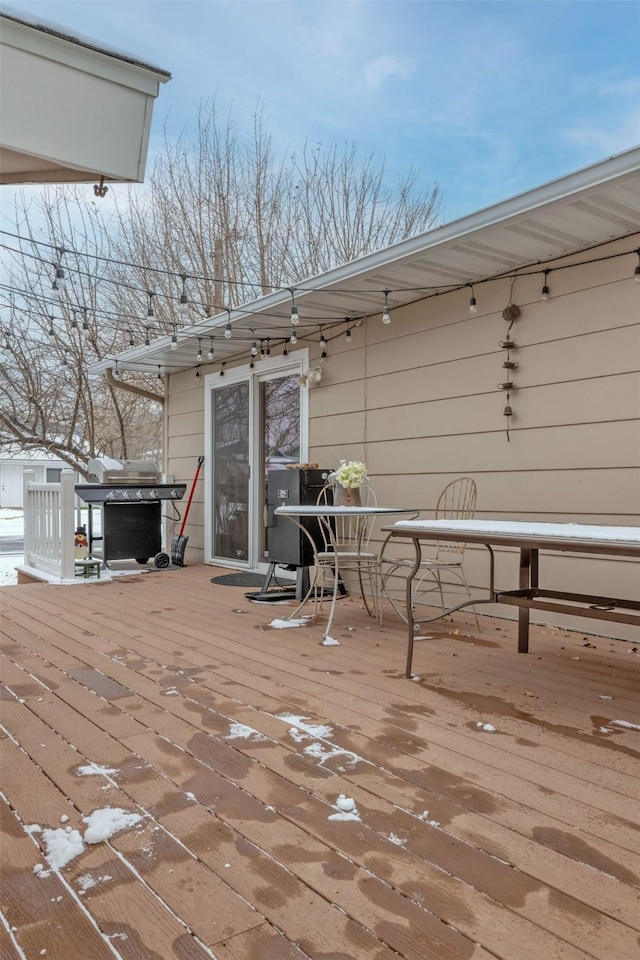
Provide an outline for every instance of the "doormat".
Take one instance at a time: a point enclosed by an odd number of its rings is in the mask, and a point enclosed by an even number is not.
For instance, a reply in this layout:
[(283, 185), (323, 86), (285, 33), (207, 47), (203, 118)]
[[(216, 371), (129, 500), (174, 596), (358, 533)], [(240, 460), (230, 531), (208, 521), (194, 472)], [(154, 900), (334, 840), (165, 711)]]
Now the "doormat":
[(211, 578), (211, 582), (215, 584), (244, 587), (257, 587), (262, 586), (265, 578), (261, 575), (248, 572), (238, 572)]

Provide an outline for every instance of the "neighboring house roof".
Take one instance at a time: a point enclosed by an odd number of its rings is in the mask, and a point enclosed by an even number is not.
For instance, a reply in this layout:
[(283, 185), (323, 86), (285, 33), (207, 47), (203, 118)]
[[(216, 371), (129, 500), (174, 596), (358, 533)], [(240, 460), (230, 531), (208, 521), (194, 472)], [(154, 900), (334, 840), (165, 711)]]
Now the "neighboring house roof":
[[(346, 264), (307, 281), (295, 284), (295, 297), (300, 316), (299, 338), (312, 335), (317, 343), (317, 332), (340, 316), (356, 318), (382, 313), (383, 299), (381, 291), (390, 290), (389, 303), (391, 308), (421, 300), (436, 292), (427, 288), (456, 289), (467, 284), (505, 275), (635, 233), (640, 229), (640, 146), (569, 175)], [(179, 348), (173, 352), (169, 335), (146, 346), (132, 348), (117, 355), (120, 369), (174, 372), (195, 367), (197, 339), (216, 335), (216, 362), (247, 356), (247, 338), (270, 338), (271, 343), (289, 337), (291, 294), (283, 289), (230, 312), (232, 327), (241, 329), (246, 337), (241, 349), (237, 340), (220, 337), (229, 318), (225, 312), (178, 331)], [(114, 367), (115, 356), (91, 365), (92, 374)], [(304, 316), (315, 318), (311, 326)]]
[(143, 182), (154, 101), (161, 85), (171, 78), (167, 71), (69, 33), (61, 28), (1, 8), (0, 13), (0, 113), (2, 117), (0, 132), (0, 184), (85, 182), (94, 180)]

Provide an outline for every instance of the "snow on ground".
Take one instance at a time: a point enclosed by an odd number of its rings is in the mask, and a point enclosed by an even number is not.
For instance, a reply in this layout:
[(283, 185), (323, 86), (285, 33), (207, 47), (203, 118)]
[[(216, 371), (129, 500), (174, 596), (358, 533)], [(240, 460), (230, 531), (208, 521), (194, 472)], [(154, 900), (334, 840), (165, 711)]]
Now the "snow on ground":
[[(0, 510), (0, 538), (23, 538), (23, 510), (4, 508)], [(21, 552), (17, 554), (0, 554), (0, 585), (17, 584), (17, 577), (16, 566), (23, 563), (23, 556)]]

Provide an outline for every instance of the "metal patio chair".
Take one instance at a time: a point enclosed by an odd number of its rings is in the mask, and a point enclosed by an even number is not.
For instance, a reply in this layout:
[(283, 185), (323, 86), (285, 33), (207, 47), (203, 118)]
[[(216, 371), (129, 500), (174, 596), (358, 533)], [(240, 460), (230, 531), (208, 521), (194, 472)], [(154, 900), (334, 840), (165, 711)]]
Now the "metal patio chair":
[[(437, 592), (443, 613), (446, 609), (444, 596), (448, 588), (462, 586), (471, 600), (471, 594), (464, 571), (463, 564), (466, 544), (446, 541), (438, 541), (433, 556), (423, 558), (414, 579), (412, 598), (413, 604), (426, 603), (429, 594)], [(473, 519), (476, 510), (477, 488), (475, 481), (469, 477), (460, 477), (446, 485), (439, 497), (435, 512), (435, 520), (452, 520)], [(384, 556), (392, 536), (391, 533), (383, 544), (380, 557), (381, 595), (386, 596), (396, 612), (406, 622), (404, 603), (393, 596), (390, 587), (390, 580), (401, 575), (404, 580), (413, 565), (413, 558)], [(477, 630), (480, 629), (477, 613), (473, 607)], [(451, 574), (454, 583), (442, 577)]]
[[(315, 558), (316, 567), (314, 588), (316, 603), (319, 595), (321, 601), (328, 576), (335, 577), (335, 553), (338, 553), (338, 575), (342, 579), (345, 574), (357, 574), (360, 591), (367, 613), (371, 616), (378, 616), (380, 575), (379, 554), (370, 550), (370, 542), (375, 521), (371, 516), (345, 516), (326, 517), (320, 525), (324, 542), (322, 548), (317, 550)], [(371, 486), (366, 482), (359, 487), (361, 507), (377, 507), (377, 499)], [(317, 499), (318, 506), (333, 504), (334, 484), (327, 484), (320, 492)]]

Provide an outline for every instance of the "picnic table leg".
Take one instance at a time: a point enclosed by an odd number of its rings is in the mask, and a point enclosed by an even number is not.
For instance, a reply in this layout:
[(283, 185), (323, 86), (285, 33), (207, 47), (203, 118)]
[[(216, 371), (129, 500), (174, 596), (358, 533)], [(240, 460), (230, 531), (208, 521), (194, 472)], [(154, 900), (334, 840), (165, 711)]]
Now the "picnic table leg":
[(414, 564), (407, 578), (406, 585), (406, 606), (408, 629), (408, 644), (405, 676), (410, 679), (412, 675), (412, 662), (414, 638), (414, 619), (413, 614), (412, 591), (413, 579), (419, 568), (421, 563), (421, 547), (418, 538), (413, 538), (415, 554)]
[[(520, 553), (519, 578), (519, 590), (529, 590), (532, 586), (532, 579), (535, 579), (537, 585), (538, 552), (529, 548), (522, 547)], [(523, 605), (518, 607), (518, 653), (528, 653), (529, 647), (529, 607)]]

